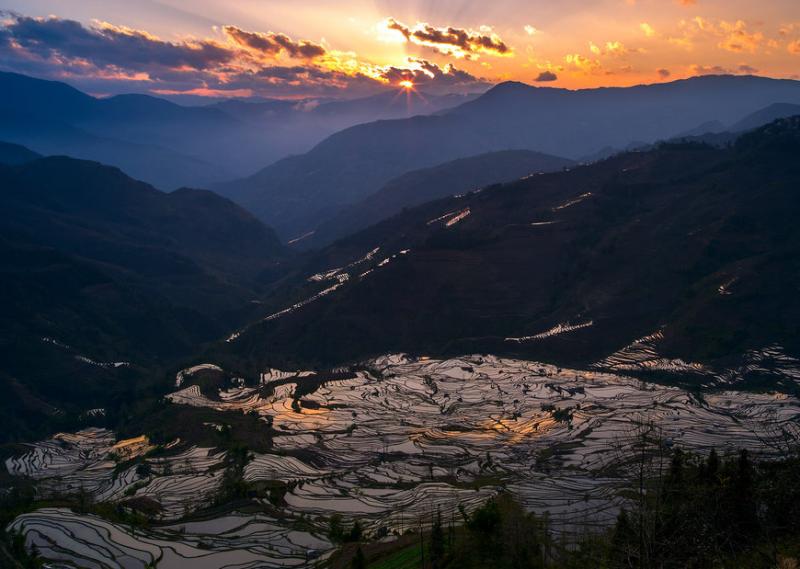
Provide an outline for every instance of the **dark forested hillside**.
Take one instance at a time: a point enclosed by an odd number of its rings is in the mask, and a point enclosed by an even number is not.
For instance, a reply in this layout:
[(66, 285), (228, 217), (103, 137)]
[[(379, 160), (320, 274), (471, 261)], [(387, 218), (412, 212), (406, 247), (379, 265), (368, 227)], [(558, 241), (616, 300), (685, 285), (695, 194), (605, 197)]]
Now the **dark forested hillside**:
[(308, 241), (315, 246), (323, 245), (381, 221), (407, 208), (437, 199), (471, 191), (493, 183), (508, 182), (530, 174), (571, 166), (572, 161), (525, 150), (495, 152), (456, 160), (433, 167), (406, 173), (388, 182), (380, 190), (342, 211), (332, 219), (320, 225)]
[[(721, 149), (699, 144), (666, 144), (648, 152), (634, 152), (562, 173), (546, 174), (417, 207), (332, 245), (315, 257), (299, 278), (341, 267), (338, 279), (346, 281), (325, 297), (265, 322), (254, 325), (223, 351), (262, 363), (279, 354), (315, 361), (337, 362), (396, 350), (426, 354), (483, 352), (512, 354), (580, 365), (591, 364), (643, 336), (664, 329), (660, 350), (667, 356), (709, 362), (778, 343), (797, 354), (799, 249), (798, 210), (800, 119), (778, 121), (739, 139), (733, 147)], [(327, 285), (299, 282), (274, 300), (275, 312)], [(348, 266), (378, 246), (370, 260)]]
[(31, 161), (41, 157), (40, 155), (23, 146), (4, 142), (0, 142), (0, 164), (5, 165), (16, 165)]
[(4, 414), (12, 433), (38, 415), (52, 416), (98, 406), (143, 369), (194, 350), (199, 343), (221, 336), (247, 316), (260, 284), (279, 263), (284, 253), (273, 232), (236, 205), (209, 192), (184, 189), (167, 195), (128, 177), (115, 168), (67, 158), (43, 158), (15, 166), (0, 166), (0, 203), (4, 212), (0, 224), (3, 305), (0, 347), (4, 364), (0, 380), (3, 392), (13, 392), (14, 407)]

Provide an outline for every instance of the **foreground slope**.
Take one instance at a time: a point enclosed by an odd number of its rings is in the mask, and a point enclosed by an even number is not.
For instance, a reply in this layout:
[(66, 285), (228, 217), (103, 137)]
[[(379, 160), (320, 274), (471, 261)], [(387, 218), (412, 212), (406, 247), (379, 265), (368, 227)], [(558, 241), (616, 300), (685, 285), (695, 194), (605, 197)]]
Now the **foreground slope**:
[(217, 338), (246, 315), (264, 272), (271, 271), (284, 253), (274, 234), (238, 206), (209, 192), (184, 189), (167, 195), (128, 177), (113, 167), (55, 156), (15, 166), (0, 166), (0, 201), (4, 214), (0, 219), (0, 256), (3, 269), (0, 350), (4, 364), (0, 376), (1, 406), (11, 406), (3, 416), (12, 425), (4, 433), (8, 437), (40, 415), (55, 417), (96, 407), (135, 377), (137, 371), (194, 349), (197, 343)]
[(480, 352), (509, 354), (586, 366), (646, 336), (658, 339), (660, 354), (690, 362), (723, 362), (742, 353), (777, 344), (798, 354), (797, 325), (800, 308), (795, 284), (800, 270), (797, 187), (800, 180), (800, 118), (778, 121), (741, 138), (733, 148), (720, 149), (696, 144), (664, 145), (653, 151), (630, 153), (564, 173), (540, 175), (461, 197), (442, 200), (408, 211), (335, 244), (316, 256), (293, 284), (276, 293), (270, 317), (243, 330), (220, 349), (232, 359), (261, 365), (280, 356), (331, 363), (392, 351), (438, 354)]

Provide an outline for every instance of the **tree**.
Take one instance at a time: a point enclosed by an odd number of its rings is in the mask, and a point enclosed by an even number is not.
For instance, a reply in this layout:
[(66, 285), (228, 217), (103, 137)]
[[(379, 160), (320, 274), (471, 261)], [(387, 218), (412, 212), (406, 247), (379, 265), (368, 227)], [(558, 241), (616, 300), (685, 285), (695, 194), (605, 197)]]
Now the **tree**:
[(336, 513), (331, 516), (329, 523), (329, 529), (328, 534), (331, 539), (335, 542), (339, 542), (343, 540), (344, 534), (344, 530), (342, 524), (342, 517), (340, 513)]
[(638, 567), (637, 542), (636, 532), (627, 514), (625, 509), (622, 509), (618, 515), (611, 542), (611, 567), (616, 568)]
[(733, 477), (731, 499), (734, 529), (737, 539), (752, 539), (758, 527), (757, 508), (754, 487), (754, 474), (747, 450), (741, 450), (736, 466), (736, 471)]
[(712, 448), (707, 460), (704, 473), (706, 480), (711, 484), (718, 482), (719, 469), (720, 463), (716, 450)]
[(366, 569), (367, 566), (365, 557), (362, 550), (360, 546), (359, 546), (355, 554), (351, 563), (352, 569)]
[(432, 527), (430, 538), (430, 555), (432, 566), (435, 569), (442, 567), (445, 551), (445, 538), (442, 524), (441, 513), (439, 509), (438, 511)]
[(353, 525), (348, 535), (347, 541), (357, 542), (361, 541), (363, 535), (363, 531), (360, 523), (357, 519), (353, 524)]

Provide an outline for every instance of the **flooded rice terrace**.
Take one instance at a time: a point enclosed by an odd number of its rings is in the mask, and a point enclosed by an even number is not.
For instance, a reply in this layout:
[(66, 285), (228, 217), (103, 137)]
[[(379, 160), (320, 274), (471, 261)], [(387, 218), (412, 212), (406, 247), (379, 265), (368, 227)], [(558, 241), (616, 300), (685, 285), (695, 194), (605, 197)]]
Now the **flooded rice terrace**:
[(169, 399), (178, 404), (257, 414), (272, 421), (275, 433), (272, 453), (254, 455), (243, 471), (247, 482), (280, 481), (286, 483), (287, 492), (273, 514), (230, 512), (200, 519), (190, 514), (210, 503), (223, 483), (225, 452), (181, 445), (144, 461), (150, 466), (119, 471), (109, 452), (135, 457), (149, 451), (147, 439), (116, 442), (113, 432), (97, 429), (58, 435), (5, 462), (10, 474), (35, 478), (40, 495), (81, 491), (98, 501), (114, 502), (144, 496), (160, 505), (159, 521), (148, 530), (135, 530), (61, 508), (47, 508), (19, 516), (12, 524), (43, 557), (82, 567), (143, 567), (155, 562), (166, 568), (192, 568), (306, 566), (334, 551), (327, 534), (330, 517), (339, 512), (347, 523), (359, 519), (368, 532), (398, 533), (428, 522), (438, 509), (446, 519), (456, 515), (460, 506), (470, 510), (501, 490), (508, 490), (530, 511), (548, 515), (551, 531), (563, 539), (612, 523), (624, 501), (621, 493), (635, 470), (637, 436), (647, 424), (660, 444), (702, 453), (714, 448), (723, 454), (745, 448), (761, 458), (780, 453), (786, 428), (800, 419), (800, 401), (784, 394), (717, 391), (700, 395), (615, 374), (562, 369), (539, 363), (482, 356), (430, 361), (393, 354), (370, 361), (348, 379), (328, 380), (310, 394), (295, 399), (295, 388), (309, 373), (266, 372), (259, 384), (220, 391), (217, 397), (206, 397), (192, 379), (195, 368), (182, 372)]

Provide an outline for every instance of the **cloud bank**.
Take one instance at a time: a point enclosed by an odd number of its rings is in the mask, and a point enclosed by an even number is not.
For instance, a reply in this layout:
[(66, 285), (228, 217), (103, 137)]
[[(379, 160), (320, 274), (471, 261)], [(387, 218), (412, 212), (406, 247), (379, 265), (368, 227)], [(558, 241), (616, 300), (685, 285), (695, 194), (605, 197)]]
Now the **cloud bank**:
[[(0, 15), (0, 68), (13, 71), (63, 80), (69, 80), (95, 93), (134, 91), (177, 94), (283, 97), (365, 95), (396, 87), (401, 77), (422, 85), (430, 92), (472, 91), (488, 86), (487, 82), (450, 64), (442, 65), (419, 58), (409, 58), (405, 66), (383, 66), (359, 59), (355, 54), (336, 51), (321, 43), (303, 39), (295, 39), (281, 33), (248, 31), (232, 25), (221, 27), (212, 38), (166, 41), (147, 32), (101, 22), (85, 25), (77, 21), (55, 17), (37, 18), (5, 13)], [(502, 50), (507, 48), (490, 40), (481, 50)], [(467, 38), (474, 51), (479, 49), (481, 39)]]

